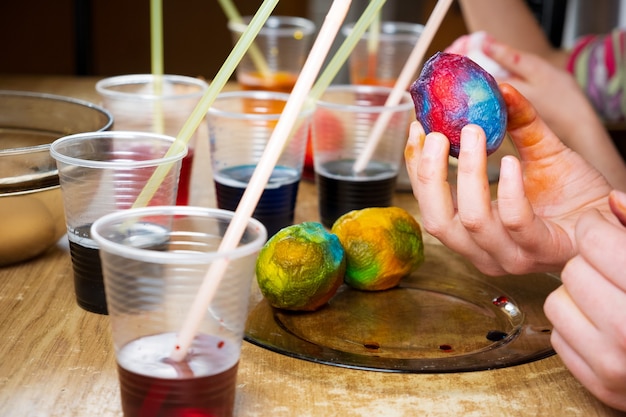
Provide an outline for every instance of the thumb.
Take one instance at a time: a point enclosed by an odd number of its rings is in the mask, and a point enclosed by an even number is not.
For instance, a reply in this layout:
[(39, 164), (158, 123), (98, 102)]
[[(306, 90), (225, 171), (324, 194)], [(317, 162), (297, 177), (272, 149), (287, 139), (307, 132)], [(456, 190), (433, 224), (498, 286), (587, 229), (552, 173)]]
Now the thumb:
[(561, 141), (549, 128), (539, 116), (537, 112), (530, 102), (517, 90), (512, 85), (505, 83), (501, 83), (500, 88), (502, 93), (507, 107), (508, 119), (507, 129), (520, 154), (521, 160), (541, 160), (555, 155), (567, 149)]

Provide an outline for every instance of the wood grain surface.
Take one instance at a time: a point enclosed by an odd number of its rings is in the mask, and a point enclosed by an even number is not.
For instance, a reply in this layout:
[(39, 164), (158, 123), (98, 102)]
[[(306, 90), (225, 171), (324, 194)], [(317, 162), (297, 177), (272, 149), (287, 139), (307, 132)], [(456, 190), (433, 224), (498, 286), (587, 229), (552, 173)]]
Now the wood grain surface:
[[(239, 370), (236, 403), (236, 415), (249, 417), (386, 416), (615, 416), (624, 415), (601, 404), (575, 380), (557, 356), (519, 366), (479, 372), (435, 374), (405, 374), (352, 370), (309, 362), (277, 354), (244, 342)], [(107, 317), (82, 311), (75, 303), (68, 246), (63, 238), (58, 245), (37, 259), (0, 269), (0, 416), (62, 416), (67, 417), (90, 416), (108, 417), (121, 416), (119, 389)], [(0, 89), (40, 91), (65, 95), (98, 102), (94, 78), (23, 76), (0, 76)], [(213, 186), (208, 164), (196, 159), (193, 181), (192, 204), (210, 206), (214, 205)], [(318, 220), (315, 184), (303, 181), (298, 197), (296, 221)], [(419, 219), (419, 209), (411, 193), (397, 193), (394, 204), (405, 208)], [(197, 158), (206, 157), (207, 140), (196, 149)]]

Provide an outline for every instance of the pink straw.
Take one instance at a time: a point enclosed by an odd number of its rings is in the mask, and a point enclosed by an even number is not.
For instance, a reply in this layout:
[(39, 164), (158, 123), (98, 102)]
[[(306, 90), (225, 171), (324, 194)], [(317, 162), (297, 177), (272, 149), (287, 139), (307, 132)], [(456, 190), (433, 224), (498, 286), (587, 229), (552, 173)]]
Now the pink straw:
[[(434, 37), (453, 0), (439, 0), (429, 18), (414, 48), (408, 58), (392, 90), (385, 103), (385, 106), (394, 106), (399, 104), (402, 97), (408, 88), (418, 67), (422, 62), (425, 54)], [(387, 126), (392, 115), (391, 111), (382, 112), (373, 127), (365, 147), (360, 155), (357, 159), (353, 168), (353, 173), (360, 173), (365, 169), (375, 150)]]
[[(235, 249), (242, 236), (266, 185), (294, 126), (298, 115), (306, 101), (312, 86), (343, 22), (350, 6), (351, 0), (334, 0), (332, 4), (289, 98), (259, 162), (238, 205), (232, 220), (217, 251), (225, 251)], [(229, 260), (223, 257), (212, 263), (178, 335), (177, 343), (169, 358), (180, 363), (185, 358), (207, 310), (225, 273)]]

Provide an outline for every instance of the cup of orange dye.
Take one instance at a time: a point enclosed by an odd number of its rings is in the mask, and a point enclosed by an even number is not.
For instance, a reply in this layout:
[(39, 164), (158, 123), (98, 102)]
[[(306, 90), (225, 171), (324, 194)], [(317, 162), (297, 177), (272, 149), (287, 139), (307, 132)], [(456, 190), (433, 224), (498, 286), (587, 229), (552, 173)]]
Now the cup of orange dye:
[[(370, 44), (374, 35), (367, 30), (356, 44), (352, 53), (349, 58), (349, 65), (350, 83), (357, 84), (393, 87), (423, 30), (423, 25), (414, 23), (386, 21), (381, 23), (378, 41), (371, 48)], [(347, 37), (351, 32), (355, 23), (348, 23), (342, 29), (342, 33)], [(417, 68), (415, 76), (417, 78)]]
[[(304, 64), (310, 50), (315, 29), (315, 24), (311, 21), (302, 17), (280, 16), (270, 16), (256, 37), (252, 46), (242, 58), (236, 70), (237, 82), (243, 90), (263, 90), (290, 93)], [(242, 17), (242, 22), (229, 22), (228, 26), (233, 38), (233, 42), (237, 42), (239, 38), (247, 28), (252, 16)], [(261, 69), (254, 58), (254, 49), (259, 52), (265, 65)]]
[[(244, 90), (260, 90), (284, 93), (290, 93), (294, 86), (310, 50), (314, 33), (316, 28), (313, 22), (305, 18), (286, 16), (270, 16), (255, 39), (253, 44), (242, 58), (236, 70), (236, 75), (239, 86)], [(302, 175), (304, 179), (313, 180), (312, 140), (308, 137), (304, 165)], [(247, 16), (242, 18), (242, 23), (230, 22), (228, 25), (235, 43), (246, 29), (252, 17)], [(262, 66), (254, 58), (255, 53), (261, 56)]]

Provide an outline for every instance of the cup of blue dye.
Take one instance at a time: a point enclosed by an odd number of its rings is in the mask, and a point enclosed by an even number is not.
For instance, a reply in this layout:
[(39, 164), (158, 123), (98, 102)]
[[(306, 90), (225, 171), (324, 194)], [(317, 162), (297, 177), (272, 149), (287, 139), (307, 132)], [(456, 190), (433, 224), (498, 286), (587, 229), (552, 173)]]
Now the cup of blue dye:
[[(237, 91), (222, 93), (218, 95), (207, 113), (212, 171), (218, 208), (235, 211), (254, 171), (260, 161), (289, 97), (289, 94), (264, 91)], [(310, 120), (313, 109), (305, 106), (299, 114), (291, 134), (270, 176), (254, 212), (253, 217), (262, 222), (270, 237), (282, 228), (293, 224), (297, 195), (302, 173)]]

